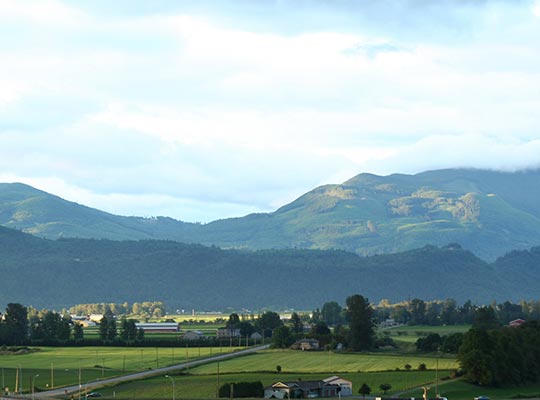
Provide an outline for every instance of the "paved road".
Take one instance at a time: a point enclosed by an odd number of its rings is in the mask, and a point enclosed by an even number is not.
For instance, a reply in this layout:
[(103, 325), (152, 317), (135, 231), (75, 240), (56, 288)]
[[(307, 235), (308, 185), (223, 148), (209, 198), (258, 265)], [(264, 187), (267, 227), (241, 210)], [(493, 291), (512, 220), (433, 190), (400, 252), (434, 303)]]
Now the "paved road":
[[(83, 384), (81, 389), (91, 391), (98, 388), (109, 385), (156, 376), (163, 375), (177, 371), (198, 366), (204, 364), (233, 358), (252, 353), (262, 350), (267, 349), (270, 345), (264, 345), (233, 352), (174, 365), (126, 375), (91, 382)], [(79, 398), (75, 395), (79, 390), (79, 385), (72, 386), (35, 393), (33, 397), (44, 399), (48, 398), (61, 397), (73, 394), (75, 398)], [(8, 399), (8, 397), (2, 397), (1, 399)], [(29, 395), (24, 398), (32, 398)], [(20, 397), (9, 397), (15, 399)]]

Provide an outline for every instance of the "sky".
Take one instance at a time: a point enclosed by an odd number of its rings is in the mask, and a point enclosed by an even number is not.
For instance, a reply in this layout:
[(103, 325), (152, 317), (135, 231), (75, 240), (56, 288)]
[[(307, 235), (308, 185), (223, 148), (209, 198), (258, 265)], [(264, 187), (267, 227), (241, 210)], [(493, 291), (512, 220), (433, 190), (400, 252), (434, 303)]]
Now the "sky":
[(343, 182), (362, 172), (384, 175), (395, 173), (412, 174), (433, 169), (467, 167), (510, 171), (540, 167), (540, 1), (422, 0), (341, 1), (337, 0), (187, 0), (183, 1), (97, 0), (0, 0), (0, 182), (22, 182), (72, 201), (120, 215), (167, 216), (190, 222), (205, 222), (257, 212), (271, 212), (319, 185)]

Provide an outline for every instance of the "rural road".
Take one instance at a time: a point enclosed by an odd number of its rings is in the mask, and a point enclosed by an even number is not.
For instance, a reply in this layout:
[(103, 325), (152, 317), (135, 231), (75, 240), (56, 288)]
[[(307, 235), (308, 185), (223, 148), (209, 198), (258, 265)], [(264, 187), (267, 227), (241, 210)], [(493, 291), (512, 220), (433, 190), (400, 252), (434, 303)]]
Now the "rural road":
[[(189, 368), (195, 367), (200, 365), (218, 361), (230, 359), (252, 353), (269, 348), (270, 345), (263, 345), (247, 349), (206, 358), (169, 366), (111, 378), (90, 382), (80, 386), (76, 385), (35, 393), (33, 397), (43, 399), (59, 397), (60, 396), (64, 397), (67, 392), (68, 396), (76, 393), (81, 389), (91, 391), (97, 388), (113, 384), (162, 375)], [(25, 396), (3, 397), (1, 399), (10, 399), (31, 398), (30, 394)]]

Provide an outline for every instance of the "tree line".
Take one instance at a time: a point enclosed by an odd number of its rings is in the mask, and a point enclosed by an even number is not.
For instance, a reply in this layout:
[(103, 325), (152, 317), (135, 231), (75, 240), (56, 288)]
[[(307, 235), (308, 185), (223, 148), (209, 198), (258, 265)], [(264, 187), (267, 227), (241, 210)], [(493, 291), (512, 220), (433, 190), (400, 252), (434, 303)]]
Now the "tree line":
[[(453, 299), (425, 301), (417, 298), (392, 304), (384, 299), (374, 306), (374, 318), (377, 324), (382, 324), (391, 319), (395, 324), (440, 326), (445, 325), (468, 325), (473, 324), (478, 310), (485, 306), (474, 304), (469, 300), (460, 305)], [(515, 303), (508, 301), (500, 303), (494, 302), (488, 306), (493, 309), (496, 317), (500, 323), (506, 324), (515, 319), (536, 320), (540, 319), (540, 301), (531, 301)], [(315, 309), (312, 314), (323, 320), (330, 325), (342, 323), (345, 319), (345, 310), (337, 302), (326, 302), (321, 309)]]
[(113, 315), (136, 315), (144, 318), (155, 317), (159, 318), (164, 316), (166, 313), (166, 307), (164, 302), (160, 301), (146, 301), (144, 302), (136, 302), (130, 305), (128, 302), (120, 303), (100, 303), (80, 304), (70, 307), (68, 311), (71, 315), (105, 314), (109, 309)]

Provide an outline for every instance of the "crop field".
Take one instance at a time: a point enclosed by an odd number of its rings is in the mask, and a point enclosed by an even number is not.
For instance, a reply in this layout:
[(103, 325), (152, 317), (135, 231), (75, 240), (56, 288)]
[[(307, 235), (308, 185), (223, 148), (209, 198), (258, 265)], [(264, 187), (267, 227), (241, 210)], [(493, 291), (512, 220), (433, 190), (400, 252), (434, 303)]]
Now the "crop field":
[[(19, 372), (19, 384), (25, 391), (31, 387), (31, 378), (38, 374), (40, 376), (35, 378), (35, 387), (42, 388), (63, 386), (79, 383), (79, 369), (82, 383), (104, 378), (171, 365), (199, 358), (232, 351), (239, 348), (235, 347), (210, 348), (206, 347), (182, 348), (163, 348), (109, 347), (43, 347), (27, 353), (17, 354), (0, 354), (1, 377), (3, 386), (13, 388), (17, 379), (17, 368)], [(20, 377), (22, 369), (22, 380)]]
[[(287, 350), (266, 350), (255, 354), (241, 357), (219, 363), (208, 364), (191, 369), (188, 374), (173, 375), (176, 398), (215, 398), (218, 385), (243, 381), (260, 381), (266, 386), (280, 380), (285, 381), (322, 379), (334, 375), (338, 375), (352, 381), (355, 394), (362, 383), (367, 383), (373, 390), (372, 394), (380, 394), (379, 384), (390, 383), (392, 387), (391, 392), (395, 393), (407, 390), (415, 386), (429, 384), (435, 381), (436, 374), (434, 370), (418, 371), (417, 368), (420, 363), (425, 363), (428, 368), (435, 368), (436, 358), (425, 357), (375, 354), (338, 354), (323, 352), (306, 352)], [(172, 398), (172, 382), (166, 377), (157, 377), (151, 379), (119, 385), (101, 390), (102, 394), (107, 397), (124, 398), (144, 398), (149, 399)], [(454, 359), (439, 360), (439, 378), (447, 377), (457, 365)], [(403, 369), (406, 363), (414, 367), (410, 372)], [(276, 366), (281, 365), (282, 372), (278, 374)]]
[[(222, 372), (231, 373), (275, 371), (277, 364), (281, 366), (283, 372), (308, 373), (329, 372), (368, 372), (404, 369), (406, 364), (411, 365), (412, 369), (417, 369), (420, 364), (424, 363), (428, 369), (435, 369), (437, 362), (436, 358), (428, 356), (386, 354), (382, 353), (366, 354), (322, 352), (306, 352), (290, 350), (268, 350), (255, 354), (229, 360), (221, 365)], [(455, 369), (459, 366), (454, 358), (438, 360), (439, 369)], [(196, 373), (214, 373), (213, 365), (199, 366)]]

